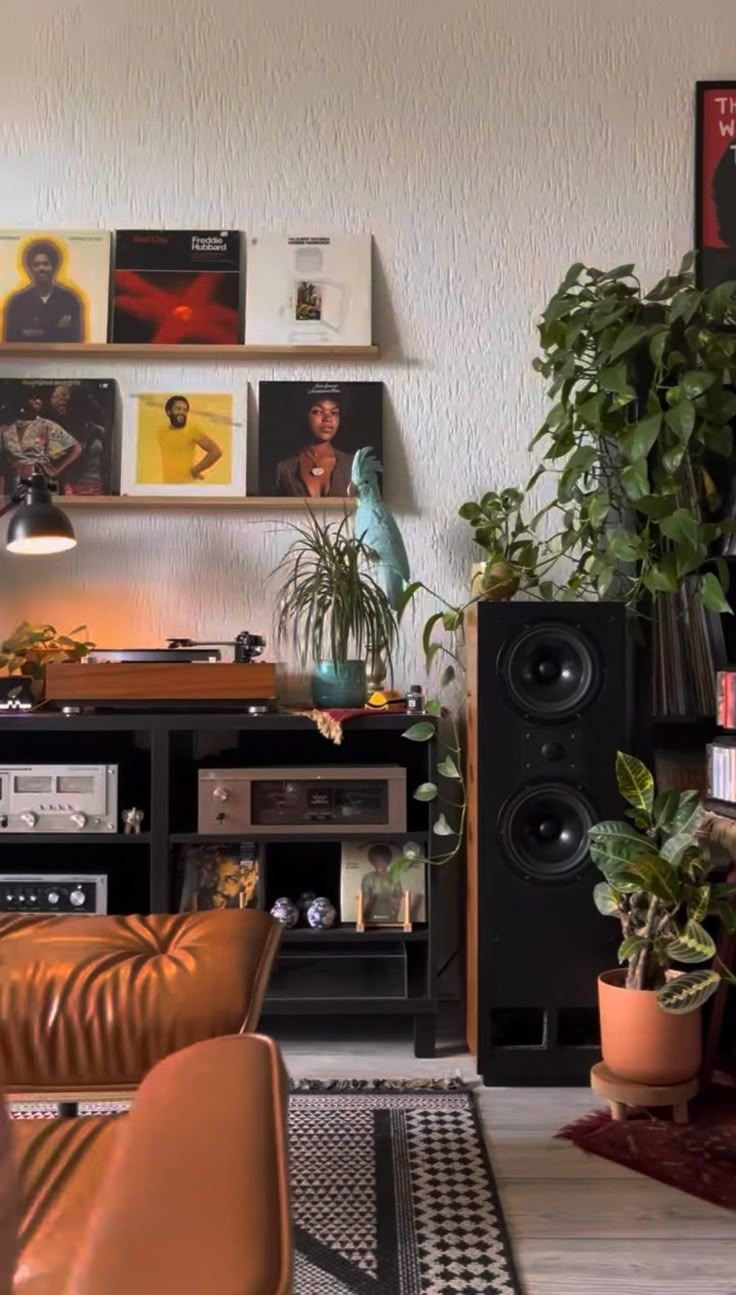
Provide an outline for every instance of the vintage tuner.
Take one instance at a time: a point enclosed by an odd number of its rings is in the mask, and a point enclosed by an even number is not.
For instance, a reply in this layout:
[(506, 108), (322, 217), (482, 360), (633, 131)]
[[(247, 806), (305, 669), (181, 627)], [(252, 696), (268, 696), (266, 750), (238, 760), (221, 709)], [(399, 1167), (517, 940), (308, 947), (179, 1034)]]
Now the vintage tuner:
[(0, 765), (0, 832), (33, 833), (100, 833), (117, 831), (118, 813), (118, 765), (40, 765)]

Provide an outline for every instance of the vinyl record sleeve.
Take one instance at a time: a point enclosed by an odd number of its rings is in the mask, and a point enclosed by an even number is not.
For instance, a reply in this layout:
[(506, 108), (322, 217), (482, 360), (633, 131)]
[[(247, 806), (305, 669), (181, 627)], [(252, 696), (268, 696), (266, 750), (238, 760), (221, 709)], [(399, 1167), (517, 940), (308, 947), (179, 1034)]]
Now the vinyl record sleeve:
[[(259, 432), (258, 439), (259, 491), (264, 496), (287, 496), (347, 498), (353, 459), (357, 450), (370, 446), (380, 463), (383, 455), (382, 415), (383, 387), (382, 382), (334, 382), (318, 380), (309, 382), (269, 381), (259, 383)], [(385, 482), (381, 479), (380, 488), (385, 490)]]
[(115, 239), (113, 286), (112, 341), (127, 343), (226, 345), (242, 341), (240, 301), (241, 297), (241, 235), (238, 231), (186, 230), (118, 230)]
[(246, 343), (267, 345), (370, 345), (372, 340), (371, 301), (371, 235), (324, 235), (296, 236), (265, 234), (249, 238), (246, 283)]
[(116, 432), (118, 405), (117, 383), (112, 379), (26, 378), (1, 378), (0, 383), (0, 475), (3, 493), (7, 494), (39, 464), (45, 472), (57, 480), (60, 495), (108, 496), (119, 492), (119, 442)]
[(110, 266), (110, 232), (102, 230), (25, 230), (16, 228), (0, 230), (0, 338), (5, 342), (35, 344), (104, 343), (107, 339)]
[[(407, 848), (392, 844), (364, 842), (342, 842), (340, 920), (344, 923), (354, 923), (357, 919), (358, 896), (362, 889), (365, 917), (377, 925), (382, 921), (396, 923), (399, 919), (403, 894), (408, 891), (410, 896), (410, 918), (413, 923), (427, 921), (426, 906), (426, 865), (422, 862), (415, 862), (403, 872), (399, 881), (391, 883), (386, 876), (388, 865)], [(416, 844), (415, 851), (421, 853), (420, 847)]]

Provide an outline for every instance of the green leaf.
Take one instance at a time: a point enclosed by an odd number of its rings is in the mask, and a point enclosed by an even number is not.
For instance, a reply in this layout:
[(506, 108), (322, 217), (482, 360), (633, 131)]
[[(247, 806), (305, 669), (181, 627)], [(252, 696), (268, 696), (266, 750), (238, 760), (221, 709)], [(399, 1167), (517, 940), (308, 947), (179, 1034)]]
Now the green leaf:
[(461, 775), (459, 770), (452, 757), (448, 755), (437, 764), (437, 771), (443, 777), (450, 779), (461, 780)]
[(554, 297), (562, 295), (568, 292), (570, 288), (576, 285), (585, 268), (583, 262), (575, 262), (567, 271)]
[(660, 1007), (669, 1014), (686, 1014), (702, 1006), (717, 990), (721, 982), (719, 974), (711, 969), (704, 969), (672, 977), (663, 988), (658, 991), (657, 1000)]
[(669, 340), (669, 331), (666, 325), (662, 325), (660, 329), (654, 335), (650, 343), (649, 350), (650, 356), (655, 366), (660, 367), (662, 364), (665, 350)]
[(619, 562), (630, 562), (639, 560), (645, 556), (646, 549), (645, 540), (633, 532), (618, 529), (611, 537), (608, 546), (608, 553)]
[(403, 732), (402, 737), (408, 740), (416, 742), (425, 742), (431, 740), (435, 735), (435, 726), (426, 721), (421, 721), (412, 725)]
[(624, 362), (603, 369), (599, 376), (599, 384), (602, 389), (614, 394), (635, 398), (636, 393), (629, 383), (627, 366)]
[(628, 324), (622, 330), (611, 351), (610, 358), (611, 363), (638, 345), (647, 334), (648, 330), (645, 326), (638, 324)]
[(700, 794), (696, 791), (689, 790), (680, 793), (680, 802), (672, 824), (673, 830), (680, 835), (694, 832), (700, 823), (706, 812), (701, 801)]
[(442, 620), (443, 613), (437, 612), (430, 616), (424, 626), (422, 638), (423, 650), (426, 657), (429, 652), (433, 630), (437, 623)]
[(642, 573), (642, 583), (652, 593), (660, 592), (671, 593), (678, 592), (679, 582), (676, 566), (676, 561), (673, 554), (666, 554), (662, 562), (653, 564), (650, 568)]
[(669, 905), (675, 905), (679, 903), (680, 895), (676, 879), (677, 875), (660, 856), (652, 856), (634, 862), (630, 867), (630, 873), (641, 880), (642, 888)]
[(617, 959), (620, 964), (629, 961), (646, 946), (647, 941), (641, 937), (636, 935), (632, 935), (624, 939), (619, 946), (617, 953)]
[(444, 670), (441, 676), (440, 683), (440, 687), (444, 688), (454, 681), (456, 674), (455, 667), (450, 664)]
[(681, 318), (685, 324), (689, 324), (701, 304), (703, 293), (690, 288), (685, 288), (676, 294), (672, 302), (669, 316), (671, 324)]
[(665, 421), (670, 429), (674, 432), (683, 446), (687, 445), (694, 429), (696, 420), (695, 408), (687, 399), (683, 399), (665, 412)]
[(462, 622), (462, 614), (460, 611), (453, 609), (442, 614), (442, 621), (444, 629), (449, 632), (453, 632), (458, 629)]
[(601, 281), (618, 280), (629, 277), (633, 274), (635, 267), (634, 263), (626, 263), (617, 266), (613, 269), (604, 273), (601, 277)]
[(716, 575), (712, 571), (700, 576), (698, 582), (700, 595), (705, 609), (710, 612), (725, 614), (730, 614), (732, 610), (724, 594), (720, 583)]
[(684, 396), (689, 400), (695, 400), (711, 387), (716, 380), (716, 374), (706, 369), (698, 369), (685, 372), (680, 381), (680, 386)]
[(669, 516), (660, 521), (660, 531), (675, 542), (684, 542), (693, 546), (697, 545), (699, 537), (698, 523), (692, 512), (685, 508), (678, 508)]
[(629, 500), (634, 501), (648, 494), (649, 488), (649, 479), (646, 459), (642, 459), (628, 465), (621, 470), (621, 481), (626, 494)]
[(681, 831), (670, 837), (662, 846), (660, 852), (662, 858), (675, 869), (681, 867), (688, 856), (692, 853), (700, 852), (701, 846), (691, 831)]
[(425, 713), (426, 713), (434, 717), (440, 717), (442, 713), (442, 706), (439, 700), (431, 698), (425, 702)]
[(415, 790), (413, 794), (414, 799), (421, 802), (429, 802), (435, 800), (438, 795), (438, 788), (433, 782), (426, 782), (419, 785)]
[(711, 901), (711, 888), (708, 884), (699, 886), (686, 887), (685, 896), (687, 907), (688, 919), (698, 923), (708, 914)]
[(604, 881), (599, 883), (594, 887), (593, 896), (596, 907), (600, 913), (606, 916), (617, 915), (619, 911), (619, 904), (616, 893), (610, 884)]
[(576, 407), (575, 413), (579, 423), (596, 428), (600, 427), (603, 413), (607, 398), (605, 392), (599, 392)]
[(618, 751), (616, 757), (616, 773), (618, 789), (622, 797), (635, 808), (651, 815), (654, 799), (654, 780), (652, 774), (640, 760), (628, 754)]
[(689, 920), (686, 924), (684, 931), (681, 931), (678, 938), (669, 943), (667, 950), (669, 956), (672, 960), (683, 963), (699, 963), (714, 957), (716, 950), (715, 943), (710, 935), (697, 920)]
[(656, 796), (653, 805), (652, 812), (656, 828), (660, 829), (670, 824), (673, 820), (680, 805), (680, 793), (675, 789), (669, 789)]
[(662, 423), (662, 413), (657, 414), (643, 419), (625, 430), (620, 437), (621, 449), (630, 463), (647, 456), (656, 442), (660, 432)]
[(447, 837), (456, 835), (456, 833), (445, 817), (444, 813), (440, 813), (433, 825), (433, 834), (440, 836)]
[(405, 609), (412, 600), (414, 596), (423, 586), (421, 581), (414, 581), (405, 586), (397, 601), (397, 605), (395, 609), (396, 617), (400, 621)]

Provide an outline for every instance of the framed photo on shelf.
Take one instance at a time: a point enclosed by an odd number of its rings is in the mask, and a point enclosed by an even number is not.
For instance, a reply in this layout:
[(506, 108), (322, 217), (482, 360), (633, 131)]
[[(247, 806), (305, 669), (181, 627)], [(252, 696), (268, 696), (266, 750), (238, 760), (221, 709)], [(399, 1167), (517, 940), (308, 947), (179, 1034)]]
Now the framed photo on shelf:
[(0, 383), (0, 493), (8, 493), (38, 465), (57, 480), (61, 496), (108, 496), (118, 493), (119, 480), (118, 447), (115, 432), (117, 405), (117, 384), (111, 379), (23, 378), (1, 378)]
[(107, 339), (110, 262), (110, 232), (97, 229), (57, 231), (0, 229), (0, 338), (3, 342), (37, 344), (104, 343)]
[(254, 843), (244, 842), (237, 846), (209, 845), (180, 847), (179, 866), (181, 877), (180, 911), (193, 911), (256, 908), (259, 872), (257, 849)]
[[(340, 919), (342, 923), (356, 923), (361, 916), (366, 926), (397, 925), (403, 924), (405, 911), (405, 898), (408, 894), (408, 921), (420, 923), (426, 922), (426, 870), (424, 862), (418, 861), (403, 872), (399, 880), (393, 882), (388, 875), (391, 863), (407, 849), (407, 843), (402, 847), (393, 843), (362, 841), (342, 843)], [(421, 855), (419, 845), (412, 847)]]
[(267, 381), (259, 383), (259, 490), (264, 496), (315, 498), (347, 498), (354, 454), (361, 448), (371, 447), (377, 459), (382, 462), (383, 448), (382, 422), (383, 384), (379, 382), (315, 382)]
[(244, 497), (246, 481), (246, 402), (230, 392), (194, 392), (179, 390), (137, 393), (129, 398), (128, 425), (124, 428), (121, 475), (121, 493), (125, 495), (157, 496), (166, 495), (192, 498), (213, 497)]
[(736, 279), (736, 81), (697, 82), (696, 97), (696, 154), (695, 245), (697, 252), (697, 284), (702, 289), (711, 289), (724, 282)]

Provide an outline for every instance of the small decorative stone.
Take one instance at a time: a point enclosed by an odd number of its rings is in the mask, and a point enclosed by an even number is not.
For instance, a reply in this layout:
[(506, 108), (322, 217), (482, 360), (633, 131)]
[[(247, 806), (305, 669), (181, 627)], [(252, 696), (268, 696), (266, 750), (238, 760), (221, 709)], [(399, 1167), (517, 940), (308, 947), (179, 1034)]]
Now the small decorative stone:
[(315, 929), (331, 929), (335, 923), (337, 915), (335, 907), (327, 897), (317, 897), (307, 910), (307, 919), (309, 926)]
[(296, 902), (300, 920), (306, 920), (308, 910), (317, 898), (316, 892), (312, 891), (304, 891), (299, 897)]
[(299, 918), (299, 912), (297, 907), (291, 899), (287, 897), (282, 897), (277, 899), (270, 910), (270, 914), (287, 929), (293, 928), (297, 925)]

